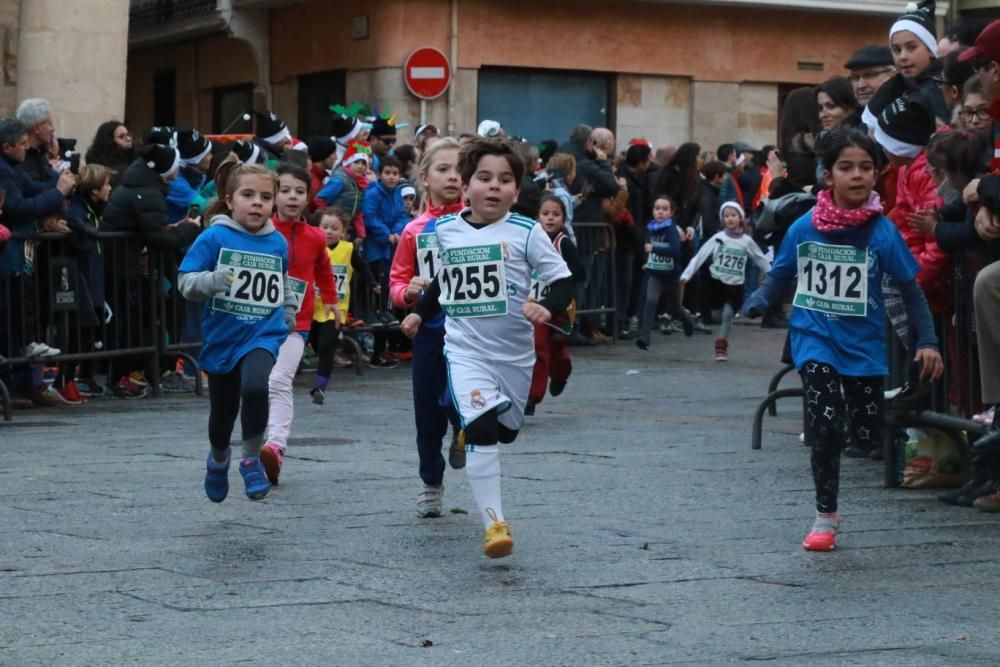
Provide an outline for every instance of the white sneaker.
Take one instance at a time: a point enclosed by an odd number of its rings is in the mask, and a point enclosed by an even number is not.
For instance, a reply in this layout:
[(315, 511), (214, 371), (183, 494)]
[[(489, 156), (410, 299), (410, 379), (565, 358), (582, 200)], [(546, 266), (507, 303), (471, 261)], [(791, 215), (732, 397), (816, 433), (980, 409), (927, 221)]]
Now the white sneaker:
[(35, 342), (31, 342), (23, 348), (22, 352), (25, 357), (40, 358), (48, 358), (56, 356), (60, 354), (61, 350), (57, 348), (51, 347), (44, 343)]
[(422, 490), (418, 495), (416, 502), (417, 508), (417, 515), (421, 518), (434, 518), (442, 516), (443, 489), (443, 485), (438, 487), (431, 486), (424, 484)]

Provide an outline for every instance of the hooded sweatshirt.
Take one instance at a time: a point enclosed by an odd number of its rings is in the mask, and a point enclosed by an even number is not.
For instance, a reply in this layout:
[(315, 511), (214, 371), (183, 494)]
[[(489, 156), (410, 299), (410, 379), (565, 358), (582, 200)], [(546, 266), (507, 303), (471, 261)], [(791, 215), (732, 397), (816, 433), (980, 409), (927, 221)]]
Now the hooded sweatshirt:
[(337, 291), (326, 247), (325, 235), (321, 229), (307, 224), (304, 220), (294, 221), (281, 220), (276, 212), (270, 221), (288, 244), (289, 276), (306, 284), (293, 283), (300, 290), (304, 288), (304, 293), (297, 292), (302, 297), (301, 306), (296, 316), (296, 331), (309, 331), (313, 319), (315, 295), (318, 289), (322, 302), (328, 305), (337, 304)]
[(199, 361), (201, 368), (211, 374), (224, 374), (233, 370), (245, 355), (255, 349), (265, 349), (275, 356), (290, 330), (286, 320), (294, 318), (298, 300), (288, 279), (288, 244), (269, 219), (257, 232), (250, 232), (225, 214), (213, 217), (209, 228), (199, 235), (179, 266), (178, 282), (181, 293), (188, 300), (205, 302), (201, 320), (202, 346)]

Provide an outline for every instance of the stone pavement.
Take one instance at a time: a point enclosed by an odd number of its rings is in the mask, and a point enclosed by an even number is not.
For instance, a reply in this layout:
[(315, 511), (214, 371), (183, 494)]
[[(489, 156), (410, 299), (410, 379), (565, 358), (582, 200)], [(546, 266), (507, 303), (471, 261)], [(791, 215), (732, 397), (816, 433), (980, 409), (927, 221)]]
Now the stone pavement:
[(412, 508), (418, 488), (408, 369), (337, 374), (325, 407), (311, 405), (301, 377), (294, 434), (282, 483), (264, 502), (249, 502), (234, 468), (230, 498), (219, 506), (206, 501), (202, 488), (208, 400), (188, 396), (140, 401), (96, 401), (86, 408), (18, 414), (14, 424), (0, 426), (0, 665), (662, 665), (765, 661), (781, 665), (995, 665), (1000, 655), (998, 529), (992, 515), (940, 505), (931, 491), (883, 490), (878, 463), (844, 460), (841, 550), (830, 554), (805, 554), (799, 545), (813, 515), (807, 452), (797, 442), (799, 412), (794, 400), (779, 406), (779, 418), (767, 420), (763, 450), (749, 449), (751, 414), (777, 364), (783, 333), (738, 326), (729, 365), (711, 362), (712, 337), (655, 337), (653, 350), (643, 354), (630, 344), (573, 350), (577, 370), (564, 396), (544, 401), (516, 443), (503, 451), (505, 511), (513, 526), (516, 550), (511, 558), (490, 562), (479, 553), (481, 527), (463, 471), (446, 473), (445, 517), (419, 521)]

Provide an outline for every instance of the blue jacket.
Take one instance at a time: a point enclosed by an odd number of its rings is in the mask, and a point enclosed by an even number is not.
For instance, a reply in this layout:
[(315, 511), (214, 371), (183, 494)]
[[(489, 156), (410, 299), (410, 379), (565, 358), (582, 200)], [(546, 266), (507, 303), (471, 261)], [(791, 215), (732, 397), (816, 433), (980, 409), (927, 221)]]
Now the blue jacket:
[(176, 178), (168, 182), (168, 191), (166, 197), (166, 213), (168, 223), (174, 223), (186, 218), (190, 207), (195, 204), (199, 207), (200, 212), (204, 213), (206, 206), (206, 200), (199, 194), (207, 179), (205, 175), (191, 167), (184, 166)]
[[(14, 234), (24, 234), (36, 231), (37, 223), (46, 217), (61, 212), (65, 198), (51, 183), (39, 183), (34, 180), (5, 155), (0, 155), (0, 187), (6, 191), (6, 197), (2, 211), (2, 221)], [(0, 278), (24, 271), (24, 242), (12, 240), (0, 246)]]
[[(660, 223), (654, 220), (647, 223), (647, 242), (652, 245), (652, 249), (647, 260), (647, 272), (656, 275), (670, 275), (677, 272), (680, 259), (680, 239), (677, 227), (671, 219)], [(667, 265), (672, 266), (670, 270), (659, 268)]]
[(410, 219), (404, 209), (399, 187), (390, 191), (378, 182), (369, 185), (365, 191), (362, 206), (363, 217), (366, 230), (365, 257), (368, 262), (392, 259), (393, 249), (388, 240), (390, 234), (400, 235)]

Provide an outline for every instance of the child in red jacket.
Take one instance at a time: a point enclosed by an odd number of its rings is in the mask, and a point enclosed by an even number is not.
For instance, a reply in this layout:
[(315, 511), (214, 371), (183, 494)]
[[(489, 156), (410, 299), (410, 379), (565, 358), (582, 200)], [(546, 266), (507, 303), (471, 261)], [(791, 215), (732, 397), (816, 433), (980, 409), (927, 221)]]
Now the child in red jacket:
[(295, 331), (290, 334), (281, 346), (269, 379), (269, 396), (270, 406), (267, 442), (261, 449), (260, 458), (271, 484), (277, 484), (293, 416), (292, 383), (303, 354), (305, 343), (312, 324), (315, 295), (317, 291), (326, 308), (328, 318), (334, 321), (338, 328), (341, 324), (341, 313), (337, 305), (337, 291), (326, 247), (325, 235), (321, 230), (308, 224), (304, 216), (310, 197), (310, 174), (301, 167), (285, 164), (278, 168), (279, 185), (275, 200), (276, 212), (271, 220), (288, 243), (289, 268), (288, 273), (292, 291), (299, 295)]

